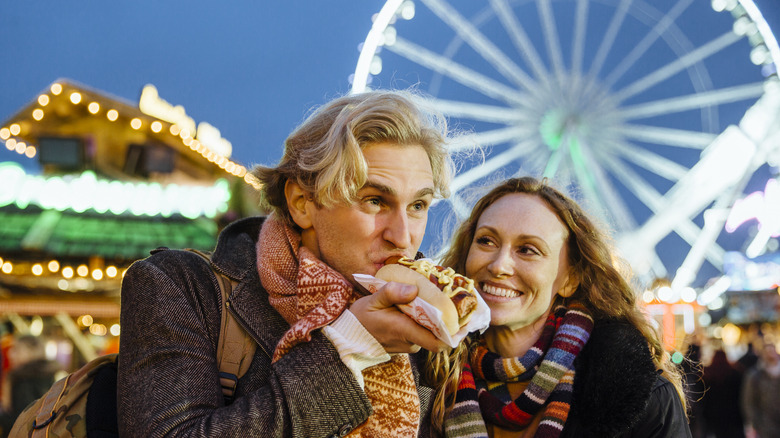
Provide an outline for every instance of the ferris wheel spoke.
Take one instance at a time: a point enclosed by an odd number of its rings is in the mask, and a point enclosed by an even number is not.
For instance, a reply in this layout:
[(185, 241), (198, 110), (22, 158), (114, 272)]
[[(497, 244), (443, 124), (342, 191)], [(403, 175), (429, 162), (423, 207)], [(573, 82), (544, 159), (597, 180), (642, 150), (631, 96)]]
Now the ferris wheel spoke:
[(621, 117), (628, 120), (644, 118), (675, 113), (695, 109), (758, 98), (764, 93), (764, 82), (759, 82), (752, 84), (748, 84), (672, 98), (653, 101), (630, 106), (622, 107), (620, 111)]
[(509, 126), (509, 127), (480, 132), (461, 136), (449, 144), (449, 151), (456, 152), (471, 149), (476, 149), (485, 146), (490, 146), (505, 143), (528, 135), (531, 128), (522, 126)]
[(501, 153), (490, 158), (483, 163), (457, 175), (453, 180), (451, 187), (452, 192), (458, 191), (464, 187), (485, 177), (521, 157), (523, 151), (532, 150), (534, 141), (528, 140), (516, 145)]
[(617, 192), (613, 183), (608, 179), (606, 170), (602, 164), (598, 150), (589, 147), (585, 150), (593, 153), (586, 154), (586, 159), (593, 178), (599, 191), (600, 197), (603, 201), (603, 205), (604, 212), (602, 218), (607, 211), (614, 223), (618, 231), (626, 231), (636, 228), (636, 222), (622, 197)]
[(624, 20), (631, 2), (631, 0), (621, 0), (620, 4), (616, 9), (608, 28), (600, 44), (597, 52), (591, 65), (589, 76), (593, 77), (597, 77), (601, 70), (604, 62), (616, 38), (620, 28)]
[(525, 98), (522, 94), (513, 89), (447, 58), (437, 54), (423, 47), (397, 36), (395, 44), (385, 47), (389, 50), (407, 59), (442, 75), (446, 76), (487, 96), (498, 100), (517, 105), (522, 105)]
[(700, 47), (682, 56), (662, 67), (641, 78), (615, 93), (614, 98), (618, 101), (622, 101), (632, 96), (642, 92), (670, 77), (688, 67), (726, 48), (743, 37), (729, 31), (719, 37)]
[(605, 86), (609, 88), (628, 70), (634, 65), (634, 64), (652, 45), (682, 13), (694, 0), (679, 0), (663, 18), (659, 20), (656, 24), (619, 64), (607, 75), (604, 81)]
[(492, 105), (477, 104), (465, 102), (431, 98), (430, 102), (437, 110), (450, 117), (465, 118), (473, 120), (494, 123), (517, 123), (520, 119), (517, 109)]
[(537, 77), (545, 77), (548, 73), (534, 46), (518, 21), (516, 16), (506, 2), (506, 0), (491, 0), (491, 4), (497, 16), (506, 30), (520, 55), (530, 64)]
[(656, 189), (639, 176), (630, 168), (612, 156), (604, 155), (601, 158), (609, 169), (621, 182), (625, 186), (646, 206), (653, 212), (657, 212), (662, 204), (662, 196)]
[(630, 139), (664, 145), (695, 149), (703, 149), (709, 145), (717, 136), (716, 134), (670, 128), (657, 127), (644, 125), (625, 124), (621, 126), (614, 128), (615, 132), (620, 134)]
[(676, 182), (681, 178), (690, 170), (682, 165), (665, 157), (659, 155), (647, 149), (639, 147), (631, 143), (625, 142), (619, 142), (617, 146), (612, 149), (623, 158), (672, 182)]
[(532, 89), (535, 85), (533, 79), (508, 57), (477, 28), (460, 14), (448, 2), (441, 0), (422, 0), (428, 8), (450, 27), (461, 38), (505, 77), (525, 89)]
[(582, 74), (582, 64), (584, 56), (584, 50), (586, 37), (585, 32), (587, 26), (588, 0), (577, 0), (577, 4), (575, 16), (575, 24), (572, 42), (573, 51), (572, 52), (571, 71), (578, 77)]
[(546, 46), (553, 68), (554, 73), (558, 77), (562, 76), (565, 68), (564, 65), (560, 42), (553, 12), (550, 4), (551, 0), (537, 0), (538, 9), (542, 26)]

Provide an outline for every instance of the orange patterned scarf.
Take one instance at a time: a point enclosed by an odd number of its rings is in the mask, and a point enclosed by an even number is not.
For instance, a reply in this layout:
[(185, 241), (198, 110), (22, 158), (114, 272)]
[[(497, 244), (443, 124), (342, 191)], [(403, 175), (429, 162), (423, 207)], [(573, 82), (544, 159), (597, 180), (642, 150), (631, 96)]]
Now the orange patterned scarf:
[[(271, 305), (292, 325), (278, 343), (273, 358), (274, 363), (298, 343), (311, 341), (311, 332), (332, 322), (359, 297), (346, 279), (315, 256), (308, 248), (301, 246), (300, 234), (271, 215), (266, 221), (261, 230), (257, 248), (258, 271), (262, 285), (269, 293)], [(372, 404), (373, 413), (365, 423), (353, 431), (349, 436), (382, 437), (415, 437), (419, 428), (420, 414), (420, 403), (408, 354), (397, 354), (388, 362), (364, 370), (365, 391)]]

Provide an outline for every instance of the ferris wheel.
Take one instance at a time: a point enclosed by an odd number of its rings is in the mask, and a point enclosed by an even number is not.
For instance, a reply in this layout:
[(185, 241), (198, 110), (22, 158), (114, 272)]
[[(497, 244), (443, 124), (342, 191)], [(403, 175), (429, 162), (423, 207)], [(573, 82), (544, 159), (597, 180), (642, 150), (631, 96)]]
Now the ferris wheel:
[(622, 253), (642, 279), (673, 278), (673, 286), (689, 286), (704, 263), (721, 270), (725, 251), (720, 242), (729, 238), (722, 231), (729, 210), (757, 169), (780, 165), (780, 88), (777, 72), (780, 48), (758, 7), (750, 0), (492, 0), (488, 2), (465, 0), (388, 0), (374, 18), (352, 78), (352, 93), (372, 88), (403, 88), (413, 85), (433, 96), (432, 104), (468, 133), (451, 146), (453, 153), (486, 147), (485, 159), (466, 161), (455, 177), (448, 205), (461, 217), (470, 209), (463, 197), (470, 187), (491, 181), (497, 174), (506, 177), (518, 174), (545, 176), (572, 190), (586, 207), (611, 226)]

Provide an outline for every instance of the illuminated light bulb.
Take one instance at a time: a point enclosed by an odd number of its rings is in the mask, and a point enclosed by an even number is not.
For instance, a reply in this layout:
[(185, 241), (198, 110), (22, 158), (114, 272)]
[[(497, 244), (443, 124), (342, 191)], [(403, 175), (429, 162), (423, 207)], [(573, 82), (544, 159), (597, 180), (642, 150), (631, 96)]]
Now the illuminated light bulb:
[(189, 130), (185, 128), (184, 128), (179, 132), (179, 136), (183, 139), (191, 137), (191, 134)]
[(113, 278), (117, 275), (118, 271), (116, 267), (112, 266), (110, 266), (106, 268), (106, 274), (109, 278)]
[(42, 275), (43, 271), (43, 266), (40, 264), (36, 264), (32, 266), (32, 272), (35, 276), (39, 276)]
[(42, 109), (38, 108), (39, 109), (35, 109), (32, 113), (32, 117), (37, 121), (39, 121), (44, 117), (44, 113)]
[(88, 275), (89, 271), (88, 267), (85, 265), (81, 265), (77, 267), (76, 272), (79, 276), (84, 277)]
[(70, 100), (73, 104), (77, 104), (81, 102), (82, 98), (82, 96), (81, 94), (77, 92), (73, 92), (70, 96)]
[(46, 106), (49, 102), (50, 100), (48, 95), (44, 94), (43, 94), (39, 96), (37, 102), (42, 106)]
[(104, 336), (107, 332), (105, 325), (101, 324), (92, 324), (89, 329), (90, 333), (97, 336)]
[(652, 291), (647, 290), (643, 293), (642, 298), (645, 303), (651, 303), (655, 298), (655, 296)]
[(15, 147), (15, 151), (20, 154), (22, 154), (25, 152), (27, 145), (23, 142), (18, 142)]
[(121, 332), (121, 326), (118, 324), (113, 324), (110, 328), (109, 330), (112, 335), (115, 336), (119, 336)]
[(2, 266), (3, 262), (3, 260), (0, 256), (0, 266)]
[(36, 155), (37, 151), (38, 150), (34, 147), (36, 146), (28, 146), (25, 150), (24, 155), (28, 157), (28, 158), (32, 158)]
[(118, 115), (119, 116), (117, 111), (113, 109), (112, 109), (108, 111), (107, 110), (106, 116), (108, 120), (112, 121), (116, 121), (118, 119)]
[(64, 267), (62, 270), (62, 275), (67, 279), (68, 279), (72, 278), (74, 273), (73, 268), (68, 266), (69, 267)]
[(374, 56), (374, 57), (371, 62), (369, 69), (369, 73), (373, 75), (378, 75), (382, 70), (382, 59), (378, 56)]
[(6, 147), (9, 151), (13, 151), (15, 149), (16, 145), (16, 140), (14, 139), (8, 139), (5, 143)]
[(9, 274), (12, 272), (13, 268), (13, 266), (11, 262), (6, 262), (4, 263), (3, 263), (1, 268), (0, 269), (3, 273), (8, 274)]
[(158, 121), (154, 121), (151, 125), (151, 130), (156, 133), (159, 133), (162, 129), (162, 124)]
[(92, 114), (96, 114), (98, 113), (100, 109), (100, 105), (96, 102), (91, 102), (88, 106), (88, 111)]
[(696, 292), (693, 288), (688, 286), (689, 287), (684, 287), (680, 292), (680, 297), (684, 302), (689, 303), (695, 302), (697, 298), (697, 294)]
[(63, 89), (62, 85), (58, 83), (54, 83), (50, 88), (50, 91), (55, 95), (59, 95), (63, 90)]
[(672, 300), (674, 293), (673, 295), (673, 290), (668, 286), (664, 286), (657, 289), (657, 295), (660, 301), (670, 302)]
[(5, 128), (0, 129), (0, 139), (5, 140), (9, 139), (11, 134), (10, 131), (10, 129), (3, 127)]
[(10, 129), (10, 133), (15, 136), (20, 134), (21, 130), (21, 128), (19, 124), (12, 124), (9, 129)]
[(50, 272), (56, 272), (59, 270), (60, 266), (58, 261), (56, 260), (51, 260), (48, 264), (48, 268)]
[(193, 143), (193, 139), (190, 137), (187, 137), (183, 138), (183, 144), (187, 146), (189, 146)]
[(91, 326), (94, 322), (94, 320), (92, 316), (88, 314), (86, 314), (78, 318), (79, 325), (80, 324), (85, 327), (87, 327)]
[(131, 127), (136, 130), (140, 129), (142, 125), (142, 121), (138, 118), (133, 118), (130, 123)]
[(761, 65), (765, 63), (769, 57), (769, 52), (765, 45), (758, 45), (751, 50), (750, 55), (751, 62), (755, 65)]
[(92, 271), (91, 275), (93, 279), (97, 281), (102, 280), (103, 276), (103, 271), (99, 269), (96, 269)]
[(69, 287), (69, 283), (68, 281), (64, 279), (60, 279), (57, 284), (59, 289), (64, 291), (68, 289)]
[(411, 20), (415, 15), (415, 5), (413, 1), (407, 0), (402, 5), (400, 9), (400, 14), (403, 19), (407, 20)]
[(175, 136), (179, 135), (181, 128), (176, 124), (172, 124), (169, 129), (171, 134)]

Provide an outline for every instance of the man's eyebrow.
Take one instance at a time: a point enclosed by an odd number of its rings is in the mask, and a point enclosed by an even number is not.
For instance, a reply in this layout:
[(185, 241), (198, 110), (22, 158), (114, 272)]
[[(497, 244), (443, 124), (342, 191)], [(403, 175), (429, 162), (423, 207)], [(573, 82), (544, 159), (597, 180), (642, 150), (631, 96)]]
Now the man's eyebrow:
[[(393, 196), (397, 195), (397, 191), (393, 188), (384, 184), (372, 182), (368, 181), (360, 190), (367, 189), (373, 189), (385, 194)], [(432, 196), (435, 194), (433, 187), (426, 187), (421, 189), (417, 192), (415, 197), (418, 198), (424, 197), (429, 195)]]

